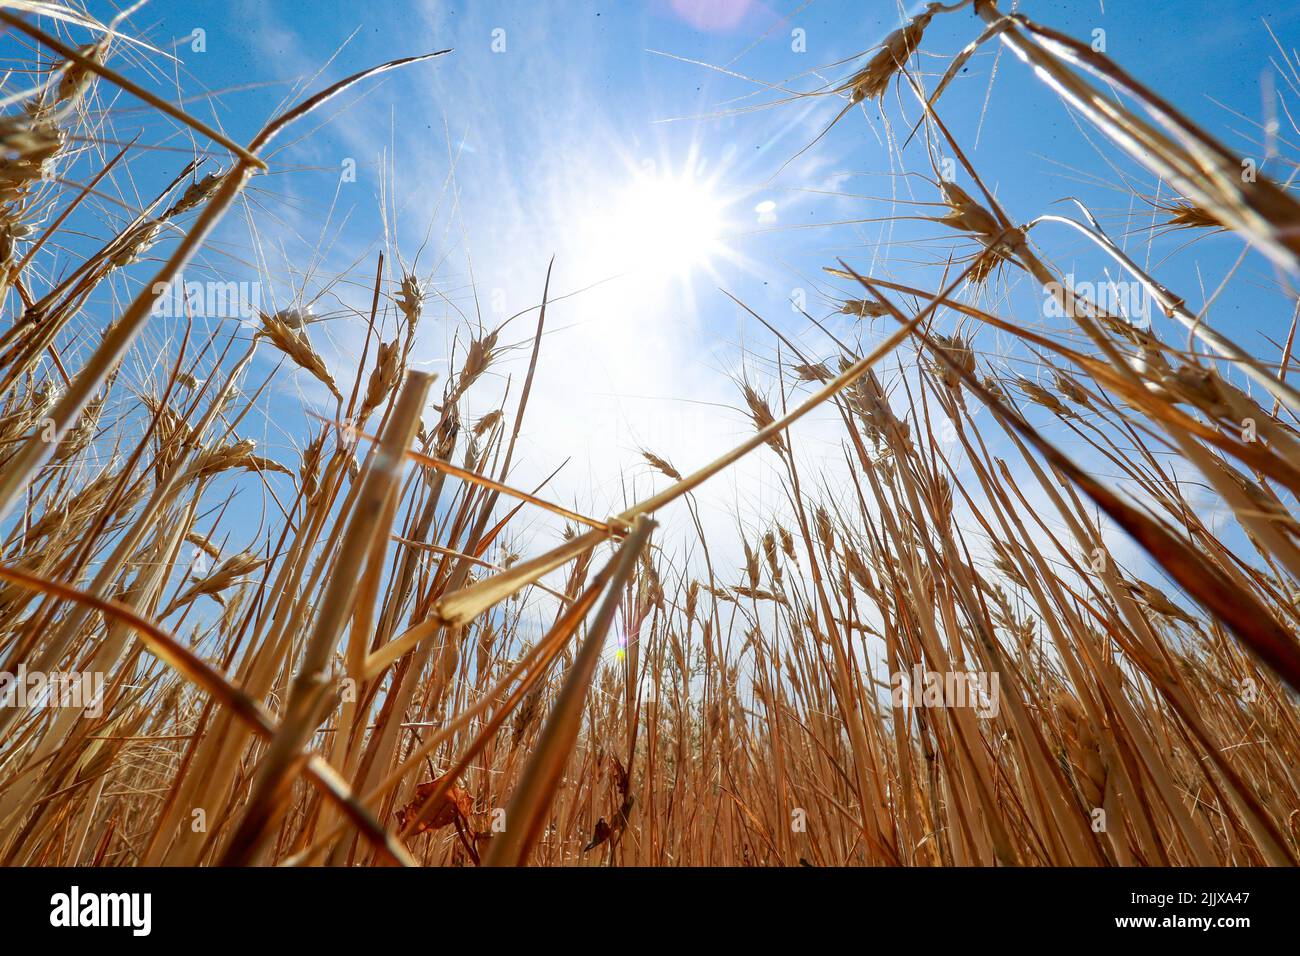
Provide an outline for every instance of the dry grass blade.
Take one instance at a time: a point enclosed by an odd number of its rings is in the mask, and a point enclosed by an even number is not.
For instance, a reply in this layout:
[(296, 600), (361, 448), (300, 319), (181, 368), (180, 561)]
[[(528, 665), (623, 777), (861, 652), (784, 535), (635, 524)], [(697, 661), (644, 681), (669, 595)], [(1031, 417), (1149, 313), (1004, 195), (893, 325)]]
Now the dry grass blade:
[[(226, 148), (252, 167), (265, 170), (267, 165), (253, 153), (174, 105), (156, 96), (102, 63), (93, 52), (98, 46), (92, 47), (91, 51), (84, 52), (65, 45), (56, 38), (30, 25), (20, 17), (0, 9), (0, 21), (29, 36), (58, 53), (83, 71), (100, 75), (157, 109), (187, 125)], [(66, 73), (61, 83), (60, 99), (65, 99), (72, 95), (70, 89), (65, 89), (63, 84), (84, 82), (84, 78), (76, 79)]]
[[(213, 668), (177, 642), (159, 627), (119, 602), (98, 598), (58, 582), (44, 580), (15, 568), (0, 566), (0, 578), (21, 586), (83, 603), (132, 627), (158, 658), (204, 690), (258, 733), (269, 739), (275, 736), (278, 729), (261, 704), (247, 696)], [(410, 857), (363, 808), (329, 766), (318, 757), (313, 756), (306, 762), (304, 770), (308, 777), (342, 806), (347, 817), (395, 863), (411, 865)]]
[[(156, 275), (132, 301), (125, 313), (110, 327), (91, 359), (57, 402), (50, 416), (55, 438), (61, 438), (77, 419), (92, 395), (117, 366), (149, 317), (158, 297), (167, 289), (240, 193), (255, 169), (264, 166), (255, 154), (286, 127), (364, 79), (409, 64), (423, 61), (450, 51), (445, 50), (432, 54), (395, 60), (349, 77), (304, 101), (264, 127), (241, 155), (241, 161), (224, 176), (196, 220)], [(6, 517), (50, 452), (50, 443), (44, 434), (38, 432), (30, 437), (16, 456), (8, 462), (0, 486), (0, 519)], [(7, 17), (15, 27), (22, 22), (0, 10), (0, 17)]]
[[(344, 626), (362, 567), (376, 537), (386, 542), (389, 529), (379, 521), (391, 497), (396, 494), (405, 451), (414, 437), (432, 379), (424, 373), (409, 372), (398, 401), (370, 461), (342, 543), (330, 586), (325, 595), (287, 704), (285, 718), (259, 771), (249, 803), (239, 827), (227, 845), (224, 858), (227, 865), (251, 862), (256, 856), (273, 820), (283, 811), (296, 763), (319, 722), (326, 683), (326, 667)], [(362, 640), (364, 635), (353, 635), (354, 640)]]
[(644, 546), (655, 524), (647, 517), (639, 516), (615, 558), (607, 594), (576, 657), (507, 810), (511, 825), (494, 840), (484, 864), (488, 866), (523, 866), (532, 847), (541, 832), (561, 775), (577, 738), (584, 705), (606, 635), (622, 599), (622, 589), (634, 572)]
[[(1073, 480), (1104, 512), (1135, 539), (1192, 597), (1205, 606), (1296, 691), (1300, 693), (1300, 643), (1255, 598), (1206, 564), (1194, 551), (1140, 511), (1128, 505), (1077, 466), (952, 359), (919, 328), (913, 332), (985, 404), (1012, 427), (1054, 466)], [(868, 280), (855, 276), (867, 289), (877, 295)], [(915, 326), (895, 310), (896, 320)]]

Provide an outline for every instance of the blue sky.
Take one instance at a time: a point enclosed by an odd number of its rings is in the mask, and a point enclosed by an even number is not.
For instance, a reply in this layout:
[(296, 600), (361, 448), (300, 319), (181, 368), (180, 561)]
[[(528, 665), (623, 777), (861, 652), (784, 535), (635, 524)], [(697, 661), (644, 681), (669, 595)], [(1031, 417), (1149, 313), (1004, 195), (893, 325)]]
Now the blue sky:
[[(230, 219), (194, 269), (248, 270), (260, 253), (272, 274), (277, 308), (299, 298), (315, 303), (313, 339), (330, 360), (346, 367), (365, 329), (347, 310), (363, 307), (378, 250), (412, 264), (431, 283), (421, 364), (442, 374), (455, 329), (479, 315), (487, 328), (538, 302), (551, 256), (553, 310), (516, 480), (523, 484), (571, 459), (551, 491), (586, 510), (611, 510), (656, 485), (637, 452), (648, 447), (686, 472), (749, 433), (735, 380), (770, 381), (774, 340), (719, 290), (730, 291), (821, 359), (834, 353), (826, 339), (789, 305), (802, 289), (809, 313), (866, 343), (889, 329), (834, 316), (835, 298), (852, 291), (821, 276), (836, 258), (929, 288), (955, 235), (932, 223), (883, 224), (881, 217), (935, 212), (886, 202), (937, 199), (932, 183), (895, 174), (878, 109), (852, 111), (814, 147), (785, 165), (826, 126), (844, 101), (824, 95), (759, 109), (782, 97), (765, 83), (809, 92), (849, 76), (862, 61), (832, 65), (868, 50), (903, 21), (897, 3), (650, 0), (643, 3), (242, 2), (154, 0), (129, 20), (137, 35), (179, 57), (180, 86), (192, 108), (243, 141), (282, 104), (382, 60), (449, 47), (454, 53), (369, 84), (318, 121), (287, 136), (242, 213)], [(1270, 3), (1179, 0), (1026, 2), (1023, 12), (1079, 37), (1104, 29), (1107, 52), (1244, 155), (1262, 155), (1259, 130), (1280, 87), (1268, 63), (1279, 54), (1264, 20), (1290, 50), (1300, 10)], [(1075, 119), (1022, 65), (988, 45), (941, 100), (940, 113), (1015, 220), (1069, 210), (1058, 200), (1077, 195), (1115, 235), (1150, 227), (1150, 210), (1113, 185), (1122, 177), (1151, 196), (1159, 185)], [(622, 260), (658, 248), (622, 218), (645, 178), (687, 180), (722, 222), (707, 262), (644, 274)], [(1208, 319), (1252, 351), (1283, 335), (1290, 315), (1273, 268), (1252, 253)], [(1196, 308), (1231, 269), (1242, 248), (1235, 238), (1158, 238), (1146, 263)], [(269, 452), (290, 461), (303, 436), (301, 407), (325, 398), (310, 378), (284, 378), (255, 431)], [(758, 525), (783, 504), (760, 455), (720, 479), (709, 493)], [(1086, 281), (1104, 281), (1107, 264), (1073, 235), (1043, 227), (1034, 238), (1061, 268)], [(933, 73), (981, 29), (966, 11), (936, 19), (922, 46), (922, 68)], [(1040, 294), (1012, 275), (986, 292), (986, 306), (1042, 323)], [(471, 417), (494, 408), (508, 375), (522, 375), (526, 348), (511, 351), (470, 398)], [(836, 433), (814, 421), (803, 427), (805, 455), (838, 458)], [(894, 90), (884, 104), (894, 136), (903, 136), (918, 112), (910, 98)], [(535, 316), (514, 321), (503, 342), (527, 342)], [(986, 334), (979, 347), (996, 358), (1010, 344)], [(173, 131), (149, 127), (156, 144), (184, 145)], [(907, 169), (926, 170), (920, 142), (909, 147)], [(167, 67), (154, 64), (151, 81), (175, 89)], [(151, 160), (174, 172), (179, 154), (158, 153)], [(347, 160), (357, 163), (356, 183), (339, 184)], [(193, 50), (194, 29), (204, 30), (204, 52)], [(885, 249), (886, 234), (909, 244)], [(113, 8), (90, 4), (106, 20)], [(269, 353), (254, 372), (270, 372)]]

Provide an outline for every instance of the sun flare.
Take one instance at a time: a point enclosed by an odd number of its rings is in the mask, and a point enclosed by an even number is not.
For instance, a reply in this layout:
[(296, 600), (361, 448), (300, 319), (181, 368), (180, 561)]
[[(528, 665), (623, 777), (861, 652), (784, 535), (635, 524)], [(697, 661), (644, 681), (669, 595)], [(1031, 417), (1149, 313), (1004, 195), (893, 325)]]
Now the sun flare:
[(595, 257), (612, 271), (660, 279), (668, 277), (685, 278), (695, 270), (708, 270), (712, 261), (723, 253), (724, 206), (710, 183), (685, 174), (655, 174), (641, 173), (621, 189), (614, 190), (610, 202), (593, 217), (588, 237)]

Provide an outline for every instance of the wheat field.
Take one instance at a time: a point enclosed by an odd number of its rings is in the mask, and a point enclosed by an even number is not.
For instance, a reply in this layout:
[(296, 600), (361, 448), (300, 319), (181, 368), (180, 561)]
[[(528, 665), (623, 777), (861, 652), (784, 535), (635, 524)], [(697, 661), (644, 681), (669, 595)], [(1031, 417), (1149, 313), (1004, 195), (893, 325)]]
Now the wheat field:
[[(879, 137), (910, 192), (877, 205), (899, 243), (823, 262), (828, 308), (777, 317), (745, 304), (747, 365), (731, 387), (742, 439), (701, 459), (671, 447), (638, 447), (614, 514), (517, 479), (521, 443), (552, 426), (529, 406), (551, 352), (555, 288), (526, 289), (531, 306), (503, 322), (447, 309), (436, 277), (395, 241), (336, 277), (356, 302), (343, 318), (364, 346), (346, 354), (325, 347), (318, 315), (291, 302), (223, 322), (196, 316), (188, 286), (231, 296), (275, 266), (253, 237), (234, 252), (231, 222), (257, 222), (260, 190), (293, 177), (275, 146), (309, 136), (340, 100), (369, 91), (397, 71), (436, 71), (459, 54), (438, 44), (334, 82), (312, 76), (249, 140), (235, 139), (192, 101), (138, 18), (42, 0), (3, 0), (5, 74), (0, 167), (0, 535), (0, 861), (9, 866), (1292, 866), (1300, 857), (1300, 532), (1292, 516), (1300, 484), (1300, 395), (1291, 382), (1300, 222), (1285, 145), (1300, 132), (1284, 109), (1266, 163), (1250, 162), (1179, 110), (1180, 91), (1070, 35), (988, 0), (916, 6), (894, 31), (796, 85), (763, 76), (764, 123), (811, 102), (839, 136)], [(1083, 203), (1060, 202), (1018, 222), (944, 114), (950, 86), (1000, 50), (999, 70), (1054, 96), (1098, 152), (1148, 177), (1124, 199), (1154, 227), (1121, 236)], [(1281, 288), (1276, 351), (1205, 320), (1202, 289), (1168, 287), (1148, 247), (1166, 237), (1226, 242)], [(1148, 323), (1075, 283), (1039, 237), (1064, 234), (1155, 307)], [(775, 507), (720, 534), (707, 490), (753, 459), (773, 474)], [(269, 449), (252, 437), (288, 378), (313, 389), (288, 444)], [(1273, 67), (1282, 98), (1300, 96), (1300, 61), (1279, 41)], [(430, 335), (453, 343), (445, 370), (416, 361)], [(927, 49), (940, 26), (965, 36), (957, 50)], [(908, 224), (927, 230), (921, 266), (893, 267), (917, 251)]]

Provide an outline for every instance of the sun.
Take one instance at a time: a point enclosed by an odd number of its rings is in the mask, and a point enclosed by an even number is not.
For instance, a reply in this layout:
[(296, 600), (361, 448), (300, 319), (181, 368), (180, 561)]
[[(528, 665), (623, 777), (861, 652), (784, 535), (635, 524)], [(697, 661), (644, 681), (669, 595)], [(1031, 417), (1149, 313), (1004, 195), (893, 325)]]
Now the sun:
[(599, 260), (614, 272), (661, 280), (670, 277), (684, 279), (697, 270), (708, 271), (713, 260), (724, 254), (724, 203), (716, 196), (713, 184), (689, 174), (638, 172), (624, 187), (612, 189), (610, 200), (592, 219), (588, 240)]

